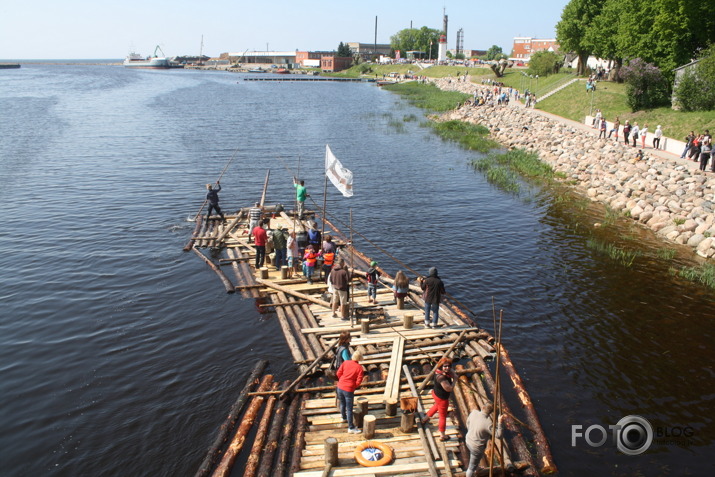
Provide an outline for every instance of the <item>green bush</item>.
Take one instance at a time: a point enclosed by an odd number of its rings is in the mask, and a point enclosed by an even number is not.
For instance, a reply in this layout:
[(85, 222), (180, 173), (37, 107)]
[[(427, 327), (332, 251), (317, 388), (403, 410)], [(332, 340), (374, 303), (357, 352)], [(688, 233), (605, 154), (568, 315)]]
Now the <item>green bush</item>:
[(528, 70), (529, 74), (538, 75), (543, 77), (552, 74), (558, 73), (564, 59), (559, 55), (553, 52), (547, 51), (539, 51), (532, 55), (529, 61), (529, 66)]
[(700, 60), (695, 66), (684, 73), (675, 90), (676, 103), (685, 111), (710, 111), (715, 109), (715, 44), (709, 48), (701, 55)]
[(633, 112), (665, 105), (669, 103), (668, 87), (663, 77), (660, 69), (652, 64), (646, 62), (639, 58), (630, 61), (628, 65), (621, 68), (619, 72), (620, 77), (627, 83), (626, 91), (628, 104)]

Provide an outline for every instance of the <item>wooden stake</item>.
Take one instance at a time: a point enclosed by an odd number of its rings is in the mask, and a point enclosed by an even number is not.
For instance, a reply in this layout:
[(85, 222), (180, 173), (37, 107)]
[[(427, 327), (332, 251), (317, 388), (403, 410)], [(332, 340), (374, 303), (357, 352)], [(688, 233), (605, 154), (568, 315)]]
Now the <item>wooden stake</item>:
[(364, 416), (363, 421), (363, 431), (366, 439), (373, 439), (375, 435), (376, 421), (376, 416), (368, 414)]

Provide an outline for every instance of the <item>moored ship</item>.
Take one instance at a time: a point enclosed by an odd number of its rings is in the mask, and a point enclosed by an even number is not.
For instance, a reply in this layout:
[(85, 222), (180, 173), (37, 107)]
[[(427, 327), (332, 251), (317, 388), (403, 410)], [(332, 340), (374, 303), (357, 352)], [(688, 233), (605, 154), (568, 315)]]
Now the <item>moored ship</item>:
[[(168, 58), (165, 57), (163, 52), (159, 46), (157, 46), (152, 57), (145, 57), (134, 52), (130, 53), (125, 59), (123, 63), (124, 67), (133, 68), (158, 69), (167, 69), (171, 67)], [(157, 51), (162, 53), (161, 57), (157, 55)]]

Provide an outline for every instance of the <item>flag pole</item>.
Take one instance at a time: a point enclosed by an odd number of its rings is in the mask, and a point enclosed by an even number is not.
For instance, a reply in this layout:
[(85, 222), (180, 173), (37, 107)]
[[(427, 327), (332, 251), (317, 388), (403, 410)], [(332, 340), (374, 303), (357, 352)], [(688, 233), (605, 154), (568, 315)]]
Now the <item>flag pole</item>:
[[(350, 259), (351, 265), (351, 270), (355, 271), (354, 270), (354, 257), (353, 234), (353, 227), (352, 212), (352, 208), (350, 208), (350, 226), (349, 224), (350, 232), (350, 249), (351, 255)], [(354, 287), (352, 277), (350, 274), (350, 297), (349, 306), (351, 327), (355, 325), (354, 321), (353, 306)]]
[(326, 206), (327, 208), (327, 192), (328, 178), (327, 173), (328, 147), (326, 144), (325, 170), (324, 175), (325, 175), (324, 184), (324, 196), (322, 214), (322, 222), (321, 237), (324, 237), (325, 231), (325, 224), (327, 213)]

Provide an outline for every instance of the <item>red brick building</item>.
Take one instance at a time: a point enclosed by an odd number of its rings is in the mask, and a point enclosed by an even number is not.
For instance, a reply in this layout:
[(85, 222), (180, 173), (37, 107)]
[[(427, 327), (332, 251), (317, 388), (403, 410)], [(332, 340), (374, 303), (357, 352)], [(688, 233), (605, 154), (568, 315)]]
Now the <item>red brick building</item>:
[(559, 46), (556, 39), (537, 39), (529, 37), (515, 37), (514, 39), (512, 51), (509, 59), (517, 61), (528, 62), (532, 54), (539, 51), (553, 51), (555, 52), (559, 50)]
[(320, 61), (320, 66), (322, 71), (331, 72), (336, 72), (341, 71), (347, 69), (351, 67), (353, 62), (353, 58), (351, 57), (323, 56)]

